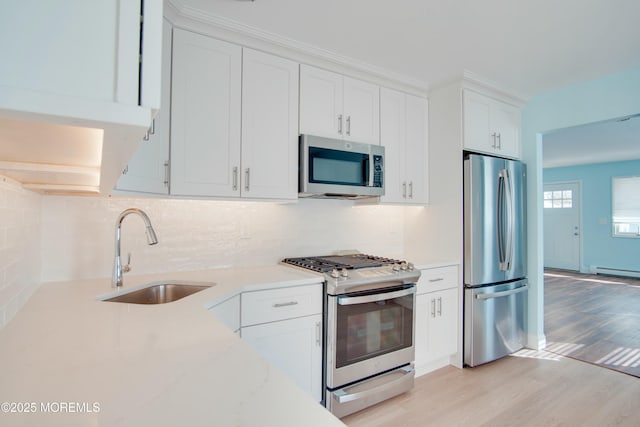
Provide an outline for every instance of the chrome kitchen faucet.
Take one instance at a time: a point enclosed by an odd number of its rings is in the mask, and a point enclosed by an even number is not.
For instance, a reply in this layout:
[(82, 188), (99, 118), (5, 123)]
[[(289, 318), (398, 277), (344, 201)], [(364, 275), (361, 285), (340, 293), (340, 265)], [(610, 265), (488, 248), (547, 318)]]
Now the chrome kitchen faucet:
[[(121, 241), (121, 225), (124, 218), (130, 214), (134, 213), (140, 216), (144, 222), (146, 227), (146, 231), (147, 241), (149, 245), (154, 245), (158, 243), (156, 235), (149, 218), (145, 212), (137, 208), (129, 208), (120, 213), (116, 221), (115, 238), (115, 256), (112, 281), (112, 287), (118, 289), (122, 287), (123, 283), (123, 269), (120, 256), (121, 248), (120, 239)], [(129, 266), (127, 263), (127, 271)]]

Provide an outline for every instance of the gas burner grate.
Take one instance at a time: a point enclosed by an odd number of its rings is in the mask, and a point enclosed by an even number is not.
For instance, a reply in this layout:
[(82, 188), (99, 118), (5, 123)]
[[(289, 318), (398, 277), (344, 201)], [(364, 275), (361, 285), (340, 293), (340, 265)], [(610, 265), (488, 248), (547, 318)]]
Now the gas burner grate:
[(325, 273), (330, 272), (334, 269), (346, 269), (351, 270), (356, 269), (380, 267), (385, 265), (401, 263), (403, 261), (388, 258), (363, 254), (353, 254), (351, 255), (332, 255), (312, 257), (287, 258), (282, 261), (285, 263), (318, 272)]

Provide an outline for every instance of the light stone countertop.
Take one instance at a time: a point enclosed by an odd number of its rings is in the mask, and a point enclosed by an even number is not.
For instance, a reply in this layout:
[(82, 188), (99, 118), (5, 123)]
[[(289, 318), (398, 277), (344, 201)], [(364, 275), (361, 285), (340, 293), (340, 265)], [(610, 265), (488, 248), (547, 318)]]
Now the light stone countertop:
[(124, 276), (124, 291), (149, 282), (172, 279), (217, 282), (216, 286), (168, 304), (144, 305), (102, 302), (95, 298), (112, 292), (109, 279), (85, 280), (43, 284), (11, 322), (0, 333), (0, 426), (246, 426), (344, 426), (341, 422), (269, 364), (206, 309), (240, 292), (277, 287), (306, 285), (321, 282), (321, 276), (285, 266), (274, 265), (152, 275)]

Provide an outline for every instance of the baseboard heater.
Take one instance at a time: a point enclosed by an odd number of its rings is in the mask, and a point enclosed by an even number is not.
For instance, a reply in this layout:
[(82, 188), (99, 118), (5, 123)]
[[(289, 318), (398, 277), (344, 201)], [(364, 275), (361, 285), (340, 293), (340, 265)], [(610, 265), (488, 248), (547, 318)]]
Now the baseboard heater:
[(590, 274), (600, 274), (629, 277), (640, 278), (640, 271), (634, 270), (619, 269), (606, 267), (590, 266)]

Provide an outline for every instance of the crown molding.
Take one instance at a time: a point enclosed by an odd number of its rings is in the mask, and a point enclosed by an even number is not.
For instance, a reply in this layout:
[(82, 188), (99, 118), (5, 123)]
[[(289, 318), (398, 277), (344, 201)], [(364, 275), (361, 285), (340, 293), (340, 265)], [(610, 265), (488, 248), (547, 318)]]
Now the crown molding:
[(165, 0), (165, 17), (178, 26), (188, 29), (196, 29), (215, 36), (226, 36), (229, 41), (241, 40), (243, 45), (290, 57), (295, 60), (330, 69), (334, 66), (349, 71), (359, 78), (393, 86), (426, 96), (429, 89), (428, 82), (395, 72), (309, 44), (305, 43), (267, 31), (221, 16), (205, 12), (185, 4), (180, 0)]
[[(489, 96), (498, 97), (507, 102), (522, 107), (526, 102), (526, 97), (519, 94), (515, 94), (514, 91), (510, 91), (506, 90), (494, 81), (486, 78), (472, 71), (464, 69), (463, 71), (462, 78), (463, 86), (484, 93)], [(487, 89), (491, 93), (486, 93)]]

